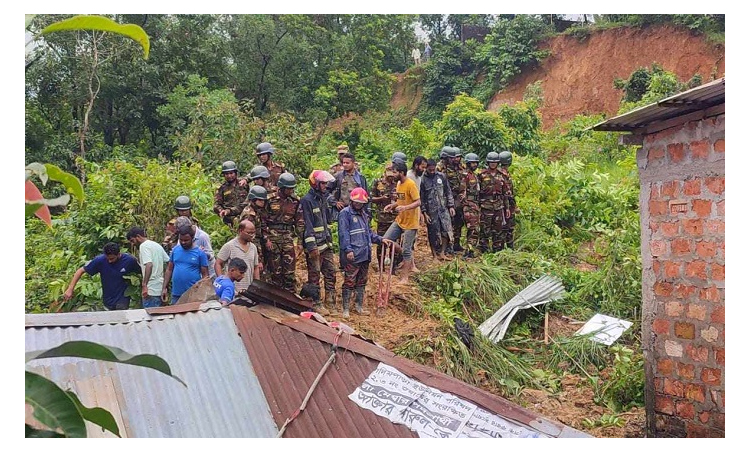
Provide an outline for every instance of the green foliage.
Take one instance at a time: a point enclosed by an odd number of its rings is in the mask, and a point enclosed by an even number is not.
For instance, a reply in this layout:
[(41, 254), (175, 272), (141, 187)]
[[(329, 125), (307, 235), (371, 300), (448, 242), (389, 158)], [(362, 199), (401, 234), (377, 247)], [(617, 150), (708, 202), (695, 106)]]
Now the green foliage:
[(610, 348), (614, 355), (614, 364), (612, 373), (603, 384), (594, 400), (598, 403), (605, 404), (616, 412), (626, 411), (632, 407), (644, 405), (644, 391), (645, 383), (643, 355), (634, 353), (632, 349), (622, 345), (615, 345)]
[(608, 414), (604, 414), (598, 419), (583, 418), (582, 424), (588, 428), (605, 427), (621, 427), (625, 424), (625, 420), (616, 415)]
[(465, 152), (473, 152), (483, 158), (488, 152), (509, 149), (512, 143), (511, 132), (499, 114), (486, 111), (479, 101), (465, 94), (460, 94), (455, 99), (445, 110), (440, 121), (436, 126), (442, 140), (445, 144), (459, 147)]
[(615, 87), (624, 91), (625, 95), (618, 113), (625, 113), (638, 107), (650, 104), (685, 90), (690, 86), (700, 82), (700, 77), (696, 80), (695, 76), (686, 83), (681, 82), (675, 74), (665, 70), (659, 65), (654, 63), (650, 70), (642, 67), (633, 72), (628, 80), (624, 81), (619, 79), (614, 82)]
[(91, 30), (95, 30), (116, 33), (130, 38), (140, 44), (143, 49), (144, 55), (144, 60), (148, 58), (150, 47), (149, 37), (141, 27), (133, 24), (128, 24), (122, 25), (115, 22), (108, 18), (100, 16), (79, 15), (62, 21), (56, 22), (44, 28), (41, 32), (42, 35), (60, 31)]
[(434, 55), (425, 65), (425, 78), (423, 88), (423, 102), (425, 111), (422, 116), (436, 117), (458, 95), (462, 93), (471, 93), (473, 88), (476, 68), (471, 59), (476, 46), (471, 44), (465, 45), (455, 41), (449, 41), (442, 45), (435, 45)]

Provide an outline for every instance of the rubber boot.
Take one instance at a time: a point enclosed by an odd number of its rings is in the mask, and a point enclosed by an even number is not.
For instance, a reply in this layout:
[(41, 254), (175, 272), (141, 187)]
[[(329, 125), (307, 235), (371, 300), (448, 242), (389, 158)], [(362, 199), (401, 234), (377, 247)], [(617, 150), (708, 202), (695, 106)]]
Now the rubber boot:
[(326, 316), (330, 314), (329, 310), (321, 303), (320, 296), (320, 288), (318, 287), (312, 290), (315, 290), (312, 292), (313, 306), (314, 311), (321, 314), (321, 315)]
[(349, 301), (351, 293), (350, 289), (346, 288), (347, 287), (342, 287), (342, 296), (343, 312), (342, 317), (345, 318), (349, 318)]
[(370, 311), (363, 309), (363, 305), (365, 286), (360, 286), (355, 288), (355, 293), (356, 297), (355, 300), (356, 304), (356, 308), (355, 312), (359, 315), (366, 316), (370, 316)]
[(326, 305), (331, 315), (337, 315), (338, 313), (336, 305), (336, 295), (334, 290), (326, 290), (325, 298), (326, 300)]

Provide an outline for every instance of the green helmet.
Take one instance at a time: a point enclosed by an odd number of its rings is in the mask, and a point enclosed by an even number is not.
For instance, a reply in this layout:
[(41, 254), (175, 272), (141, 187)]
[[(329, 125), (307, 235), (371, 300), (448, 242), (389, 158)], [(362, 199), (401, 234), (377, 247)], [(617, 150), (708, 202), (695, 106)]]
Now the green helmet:
[(275, 149), (270, 142), (261, 142), (256, 148), (256, 155), (260, 155), (268, 153), (273, 154), (275, 151)]
[(296, 188), (296, 178), (290, 173), (286, 172), (281, 174), (278, 180), (277, 184), (279, 188)]
[(486, 157), (486, 161), (487, 163), (494, 162), (500, 162), (500, 155), (496, 152), (493, 151), (488, 153)]
[(394, 152), (391, 158), (391, 161), (395, 163), (396, 159), (400, 159), (402, 162), (406, 162), (407, 158), (406, 154), (402, 152), (399, 151), (395, 152)]
[(451, 157), (452, 149), (450, 146), (445, 146), (441, 149), (440, 153), (439, 158)]
[(454, 152), (452, 156), (453, 157), (462, 157), (462, 150), (458, 147), (453, 147)]
[(508, 166), (511, 165), (512, 161), (512, 153), (509, 151), (503, 151), (499, 153), (499, 158), (500, 164), (504, 166)]
[(263, 200), (267, 200), (267, 190), (262, 186), (258, 185), (254, 185), (249, 189), (248, 196), (248, 200), (252, 201), (259, 199)]
[(227, 173), (232, 171), (237, 172), (238, 170), (237, 166), (234, 161), (227, 161), (222, 164), (222, 173)]
[(174, 204), (174, 208), (177, 210), (188, 210), (192, 208), (191, 202), (189, 197), (184, 195), (182, 195), (177, 197)]
[(479, 163), (480, 161), (478, 155), (474, 153), (467, 153), (465, 157), (465, 161), (468, 163), (474, 162)]
[(262, 165), (255, 165), (252, 169), (249, 175), (251, 180), (254, 180), (260, 178), (267, 178), (265, 179), (271, 178), (270, 173), (266, 167)]

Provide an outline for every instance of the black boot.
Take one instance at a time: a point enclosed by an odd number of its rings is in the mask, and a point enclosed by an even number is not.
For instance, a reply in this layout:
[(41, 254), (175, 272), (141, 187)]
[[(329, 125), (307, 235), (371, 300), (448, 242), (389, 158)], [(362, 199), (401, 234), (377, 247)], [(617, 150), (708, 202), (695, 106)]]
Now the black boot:
[(345, 318), (349, 318), (349, 301), (351, 294), (351, 290), (347, 288), (343, 287), (342, 288), (342, 298), (343, 310), (342, 317)]
[(355, 297), (356, 307), (355, 312), (359, 315), (365, 316), (369, 316), (371, 313), (363, 308), (364, 293), (365, 287), (363, 286), (355, 287), (355, 291), (356, 299)]

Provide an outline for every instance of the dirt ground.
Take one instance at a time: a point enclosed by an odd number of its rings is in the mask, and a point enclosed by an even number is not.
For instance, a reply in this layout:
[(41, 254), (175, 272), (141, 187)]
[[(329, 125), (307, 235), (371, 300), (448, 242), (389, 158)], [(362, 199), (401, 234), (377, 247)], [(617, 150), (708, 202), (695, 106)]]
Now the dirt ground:
[[(337, 287), (338, 315), (326, 316), (328, 320), (341, 321), (352, 327), (360, 334), (371, 339), (386, 348), (392, 350), (414, 335), (425, 336), (433, 334), (438, 325), (436, 321), (420, 313), (419, 306), (423, 298), (414, 282), (400, 283), (398, 273), (391, 278), (391, 295), (385, 317), (374, 316), (378, 282), (378, 271), (374, 264), (370, 271), (364, 306), (373, 313), (369, 316), (359, 316), (353, 313), (353, 306), (349, 308), (352, 314), (348, 320), (341, 317), (340, 287), (343, 281), (342, 273), (337, 273)], [(556, 394), (530, 389), (523, 390), (521, 398), (517, 403), (548, 418), (553, 419), (597, 437), (625, 438), (626, 437), (645, 437), (645, 412), (642, 407), (616, 415), (626, 423), (621, 427), (588, 427), (582, 423), (584, 419), (598, 420), (604, 414), (611, 414), (608, 409), (597, 405), (593, 401), (593, 391), (579, 375), (567, 375), (561, 382), (562, 390)], [(432, 258), (424, 227), (418, 234), (414, 255), (418, 268), (424, 271), (444, 263)], [(581, 327), (582, 322), (552, 314), (549, 320), (549, 334), (553, 337), (561, 335), (570, 336)], [(305, 281), (307, 277), (303, 256), (298, 262), (297, 273), (298, 281)]]

